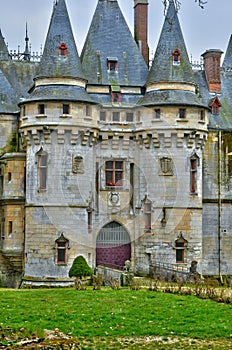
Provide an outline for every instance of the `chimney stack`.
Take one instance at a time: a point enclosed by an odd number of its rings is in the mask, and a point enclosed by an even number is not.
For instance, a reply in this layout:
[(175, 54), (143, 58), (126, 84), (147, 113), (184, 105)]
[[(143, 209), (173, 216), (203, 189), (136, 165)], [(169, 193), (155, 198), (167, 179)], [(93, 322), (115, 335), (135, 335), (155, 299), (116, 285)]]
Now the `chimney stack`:
[(208, 85), (209, 90), (210, 92), (219, 93), (221, 92), (221, 86), (220, 69), (220, 65), (221, 55), (224, 53), (220, 50), (216, 49), (212, 49), (210, 50), (206, 50), (202, 55), (202, 56), (204, 60), (204, 68)]
[(148, 0), (134, 0), (134, 36), (135, 40), (138, 45), (146, 63), (149, 67), (149, 49), (147, 40), (148, 26)]

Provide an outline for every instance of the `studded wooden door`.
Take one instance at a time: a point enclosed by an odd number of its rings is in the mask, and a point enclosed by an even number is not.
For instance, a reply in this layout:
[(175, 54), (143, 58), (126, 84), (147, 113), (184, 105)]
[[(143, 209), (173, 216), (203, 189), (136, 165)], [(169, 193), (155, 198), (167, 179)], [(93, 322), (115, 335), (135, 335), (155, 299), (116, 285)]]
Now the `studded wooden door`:
[(97, 237), (96, 248), (96, 266), (101, 265), (118, 269), (123, 269), (126, 260), (131, 260), (131, 246), (129, 234), (123, 226), (116, 222), (111, 222), (103, 227), (99, 233)]

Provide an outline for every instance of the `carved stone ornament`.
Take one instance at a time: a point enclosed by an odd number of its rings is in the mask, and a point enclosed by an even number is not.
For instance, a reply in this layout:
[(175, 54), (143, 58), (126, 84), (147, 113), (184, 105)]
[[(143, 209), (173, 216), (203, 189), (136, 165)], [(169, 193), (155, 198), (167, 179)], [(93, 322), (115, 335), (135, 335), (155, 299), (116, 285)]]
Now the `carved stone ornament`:
[(73, 155), (72, 160), (72, 172), (75, 174), (83, 174), (84, 172), (84, 164), (83, 157), (80, 155)]
[(159, 159), (160, 169), (160, 175), (173, 175), (173, 162), (172, 158), (168, 157), (163, 157)]

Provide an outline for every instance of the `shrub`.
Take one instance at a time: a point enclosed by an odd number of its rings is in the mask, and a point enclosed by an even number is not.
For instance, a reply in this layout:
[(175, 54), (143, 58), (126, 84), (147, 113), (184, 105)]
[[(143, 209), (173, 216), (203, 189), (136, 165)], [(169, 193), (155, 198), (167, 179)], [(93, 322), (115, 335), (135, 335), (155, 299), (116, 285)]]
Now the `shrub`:
[(90, 267), (83, 256), (80, 256), (76, 257), (69, 271), (69, 277), (74, 277), (82, 279), (82, 277), (91, 276), (93, 273), (92, 269)]

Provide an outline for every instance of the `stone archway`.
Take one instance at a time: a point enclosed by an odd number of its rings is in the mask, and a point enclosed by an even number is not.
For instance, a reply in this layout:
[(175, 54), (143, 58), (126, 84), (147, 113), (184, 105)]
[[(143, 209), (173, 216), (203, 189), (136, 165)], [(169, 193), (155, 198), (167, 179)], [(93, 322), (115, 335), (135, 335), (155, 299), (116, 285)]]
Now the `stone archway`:
[(114, 268), (119, 269), (123, 269), (126, 260), (131, 260), (131, 244), (130, 237), (126, 229), (121, 225), (114, 221), (105, 225), (100, 231), (97, 237), (96, 244), (96, 266), (100, 265)]

